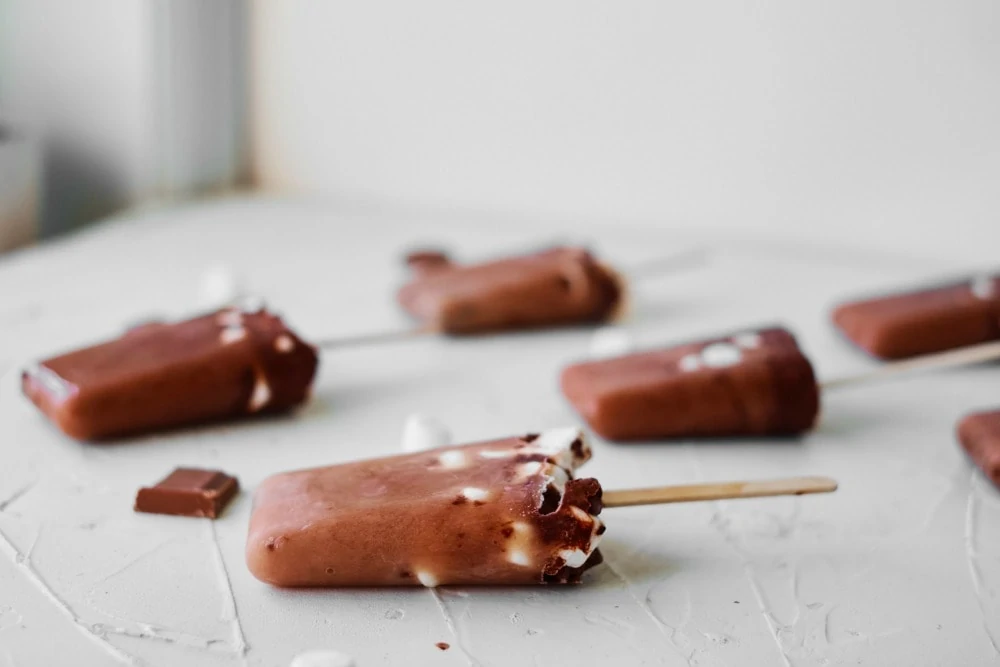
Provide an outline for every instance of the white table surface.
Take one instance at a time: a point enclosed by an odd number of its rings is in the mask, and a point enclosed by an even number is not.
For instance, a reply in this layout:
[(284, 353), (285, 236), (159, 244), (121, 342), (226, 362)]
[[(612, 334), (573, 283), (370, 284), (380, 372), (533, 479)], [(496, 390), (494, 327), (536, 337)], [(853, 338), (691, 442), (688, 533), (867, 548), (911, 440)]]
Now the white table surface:
[[(414, 241), (445, 241), (466, 258), (529, 246), (570, 232), (621, 265), (705, 243), (714, 251), (708, 266), (636, 285), (633, 315), (624, 325), (646, 346), (777, 320), (791, 326), (824, 378), (874, 365), (835, 336), (826, 317), (832, 302), (866, 289), (962, 270), (959, 263), (667, 232), (607, 230), (584, 234), (568, 225), (467, 225), (428, 218), (340, 211), (331, 204), (268, 199), (235, 199), (138, 213), (48, 246), (0, 259), (0, 413), (0, 665), (285, 665), (302, 650), (330, 648), (354, 655), (360, 667), (383, 665), (983, 665), (1000, 663), (1000, 494), (967, 461), (953, 438), (955, 420), (970, 409), (1000, 404), (1000, 368), (981, 367), (844, 390), (825, 397), (821, 426), (802, 440), (705, 441), (623, 446), (595, 440), (595, 458), (582, 470), (607, 488), (804, 474), (834, 475), (842, 485), (835, 495), (606, 510), (605, 565), (589, 573), (582, 586), (494, 589), (274, 590), (252, 578), (242, 556), (253, 489), (272, 472), (398, 452), (404, 418), (420, 410), (448, 423), (459, 443), (579, 422), (555, 388), (558, 368), (586, 354), (590, 333), (579, 330), (468, 340), (431, 339), (325, 354), (312, 403), (293, 417), (188, 430), (110, 445), (84, 445), (60, 436), (18, 392), (17, 369), (26, 361), (115, 334), (130, 322), (152, 315), (182, 316), (196, 306), (199, 276), (210, 264), (228, 263), (306, 338), (401, 325), (391, 292), (401, 278), (399, 251)], [(238, 476), (245, 490), (218, 521), (133, 514), (135, 489), (156, 481), (177, 465), (218, 467)]]

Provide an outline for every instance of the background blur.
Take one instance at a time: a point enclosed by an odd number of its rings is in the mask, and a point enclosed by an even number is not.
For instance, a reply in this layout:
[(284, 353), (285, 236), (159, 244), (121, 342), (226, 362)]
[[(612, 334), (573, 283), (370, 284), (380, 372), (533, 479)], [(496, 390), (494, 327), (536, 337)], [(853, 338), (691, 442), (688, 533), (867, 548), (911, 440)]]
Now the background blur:
[(449, 0), (348, 2), (199, 0), (0, 0), (0, 172), (0, 246), (22, 243), (33, 226), (43, 236), (59, 233), (145, 201), (194, 197), (244, 187), (298, 193), (359, 205), (467, 213), (472, 225), (480, 214), (605, 224), (706, 228), (722, 233), (858, 245), (919, 255), (946, 254), (991, 259), (1000, 236), (1000, 6), (995, 0), (687, 3), (655, 1), (512, 0), (496, 5)]

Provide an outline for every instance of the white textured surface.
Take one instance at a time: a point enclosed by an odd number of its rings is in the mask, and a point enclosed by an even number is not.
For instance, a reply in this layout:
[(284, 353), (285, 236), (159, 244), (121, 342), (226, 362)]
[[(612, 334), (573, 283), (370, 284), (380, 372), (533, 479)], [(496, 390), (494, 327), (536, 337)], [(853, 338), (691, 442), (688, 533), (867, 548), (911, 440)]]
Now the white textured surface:
[[(569, 360), (586, 357), (591, 333), (579, 330), (470, 340), (428, 339), (326, 354), (312, 403), (295, 417), (176, 432), (112, 446), (81, 445), (61, 437), (19, 396), (13, 371), (0, 384), (0, 665), (287, 665), (301, 652), (333, 645), (360, 665), (718, 665), (995, 665), (1000, 657), (1000, 495), (964, 459), (951, 434), (955, 420), (967, 410), (997, 403), (996, 365), (847, 390), (827, 398), (820, 430), (801, 441), (691, 442), (619, 447), (594, 438), (594, 458), (581, 469), (611, 487), (816, 473), (839, 478), (841, 491), (825, 496), (606, 510), (603, 551), (608, 561), (577, 588), (280, 591), (256, 582), (244, 566), (243, 549), (252, 490), (271, 472), (399, 451), (399, 426), (414, 410), (441, 416), (460, 442), (562, 426), (576, 419), (556, 391), (556, 371)], [(13, 256), (0, 266), (0, 374), (35, 357), (120, 332), (124, 324), (148, 312), (178, 313), (192, 307), (200, 270), (210, 261), (225, 260), (307, 337), (377, 330), (403, 322), (392, 301), (399, 250), (419, 240), (447, 240), (464, 256), (528, 244), (542, 236), (537, 226), (472, 228), (448, 223), (341, 213), (315, 204), (257, 200), (148, 212), (134, 225), (112, 224), (53, 245)], [(708, 267), (637, 285), (633, 331), (641, 347), (777, 321), (790, 323), (824, 376), (864, 369), (871, 363), (838, 340), (824, 316), (837, 296), (964, 268), (799, 246), (792, 248), (734, 242), (717, 244)], [(133, 514), (133, 493), (178, 465), (215, 466), (238, 475), (245, 491), (219, 521)], [(694, 236), (620, 232), (595, 238), (595, 245), (620, 264), (651, 257), (658, 250), (704, 240)]]

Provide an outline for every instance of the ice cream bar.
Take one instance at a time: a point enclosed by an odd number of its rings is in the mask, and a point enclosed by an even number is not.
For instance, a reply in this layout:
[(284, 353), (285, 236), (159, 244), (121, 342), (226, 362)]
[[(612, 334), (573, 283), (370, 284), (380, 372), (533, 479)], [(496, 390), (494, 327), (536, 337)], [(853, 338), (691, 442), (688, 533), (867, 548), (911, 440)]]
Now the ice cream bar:
[(1000, 488), (1000, 410), (969, 414), (960, 421), (957, 429), (958, 439), (972, 461), (981, 468), (986, 476)]
[(605, 321), (612, 317), (622, 302), (623, 282), (613, 271), (600, 263), (586, 250), (577, 248), (555, 248), (544, 252), (473, 265), (456, 265), (439, 253), (415, 253), (408, 256), (408, 264), (416, 269), (413, 279), (399, 290), (398, 301), (406, 311), (432, 329), (451, 334), (469, 334)]
[(663, 438), (797, 434), (812, 428), (819, 412), (819, 391), (811, 364), (798, 347), (793, 335), (783, 328), (770, 328), (609, 359), (575, 364), (564, 369), (560, 380), (563, 393), (596, 433), (612, 440), (642, 440)]
[(605, 528), (600, 519), (601, 487), (594, 479), (572, 479), (575, 468), (590, 457), (590, 450), (580, 429), (569, 428), (481, 443), (287, 473), (267, 478), (257, 490), (248, 536), (247, 560), (250, 571), (260, 580), (278, 586), (368, 586), (509, 585), (579, 582), (582, 572), (601, 561), (596, 548)]
[(970, 279), (939, 286), (842, 304), (834, 310), (833, 321), (846, 337), (873, 356), (884, 359), (902, 359), (1000, 339), (1000, 274), (976, 276)]
[(263, 310), (249, 311), (231, 308), (178, 323), (152, 323), (133, 328), (117, 339), (42, 361), (22, 374), (22, 391), (66, 434), (82, 440), (97, 440), (185, 425), (288, 410), (306, 400), (318, 361), (316, 350), (296, 336), (279, 318)]

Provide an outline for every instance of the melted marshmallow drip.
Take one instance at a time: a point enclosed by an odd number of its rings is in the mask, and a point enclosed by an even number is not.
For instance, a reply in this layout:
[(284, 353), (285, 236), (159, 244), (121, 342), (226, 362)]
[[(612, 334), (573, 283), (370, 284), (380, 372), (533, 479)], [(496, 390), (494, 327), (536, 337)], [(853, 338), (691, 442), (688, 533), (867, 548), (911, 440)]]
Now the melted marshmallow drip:
[(456, 469), (465, 467), (467, 462), (465, 452), (458, 450), (450, 450), (440, 454), (438, 457), (439, 462), (442, 467), (450, 469)]
[(271, 390), (264, 376), (258, 375), (255, 384), (248, 408), (252, 412), (257, 412), (266, 406), (271, 401)]
[(973, 295), (978, 298), (984, 300), (991, 299), (999, 295), (995, 285), (995, 280), (992, 276), (986, 275), (980, 275), (971, 280), (970, 289)]
[(710, 368), (719, 368), (731, 366), (739, 363), (742, 358), (742, 353), (738, 347), (728, 343), (714, 343), (702, 349), (701, 354), (701, 360), (704, 365)]
[(762, 342), (760, 335), (755, 333), (744, 333), (733, 337), (733, 342), (739, 347), (745, 349), (753, 349), (760, 346)]
[[(531, 448), (554, 458), (557, 464), (571, 471), (590, 458), (590, 448), (585, 434), (581, 429), (574, 427), (567, 427), (545, 430), (531, 444)], [(582, 456), (573, 451), (573, 443), (579, 440), (582, 444)]]

